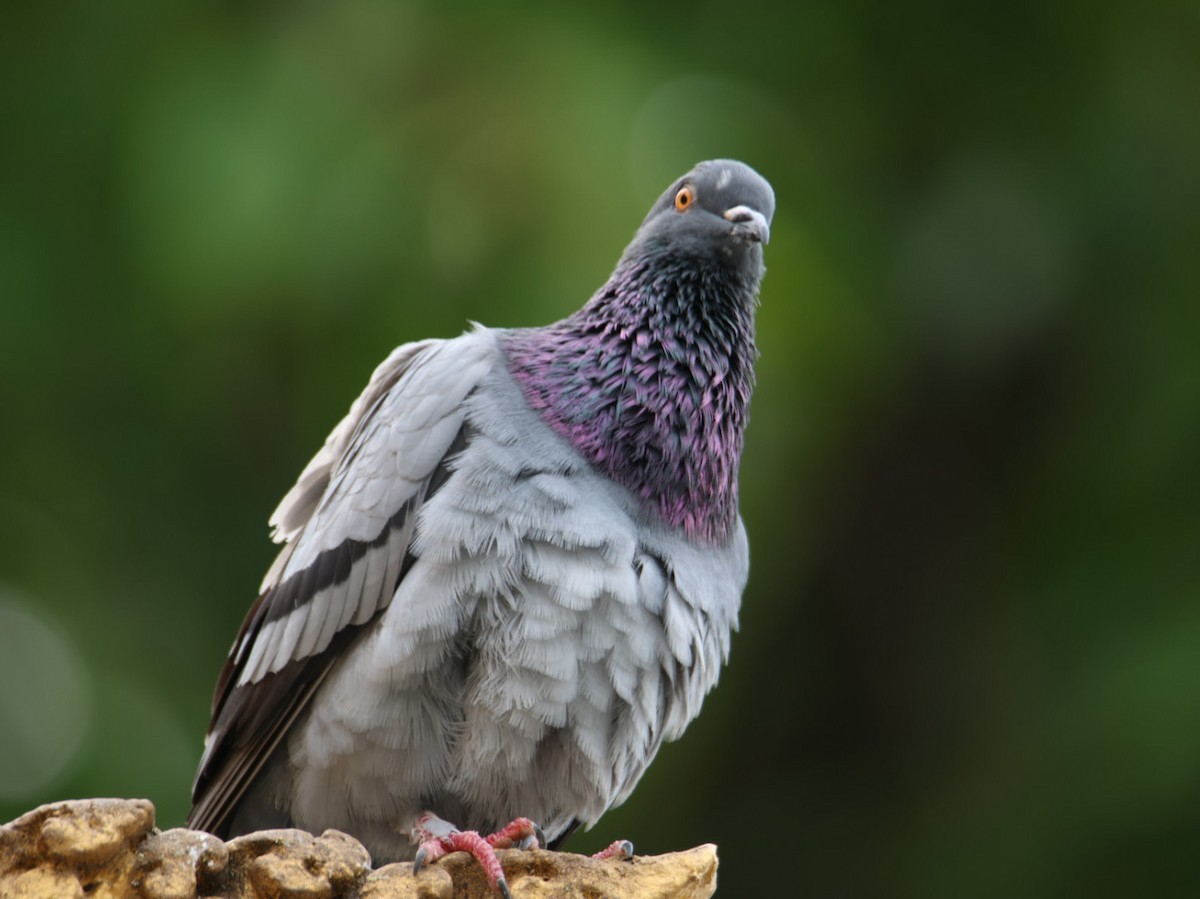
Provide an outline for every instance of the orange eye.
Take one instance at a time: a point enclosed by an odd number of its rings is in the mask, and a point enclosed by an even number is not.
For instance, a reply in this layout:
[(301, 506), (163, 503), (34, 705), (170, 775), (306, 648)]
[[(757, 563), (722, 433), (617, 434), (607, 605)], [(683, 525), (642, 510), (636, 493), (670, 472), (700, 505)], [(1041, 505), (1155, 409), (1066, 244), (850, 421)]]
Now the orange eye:
[(675, 198), (675, 207), (677, 211), (682, 212), (686, 211), (693, 203), (695, 198), (694, 191), (690, 186), (685, 186), (678, 191)]

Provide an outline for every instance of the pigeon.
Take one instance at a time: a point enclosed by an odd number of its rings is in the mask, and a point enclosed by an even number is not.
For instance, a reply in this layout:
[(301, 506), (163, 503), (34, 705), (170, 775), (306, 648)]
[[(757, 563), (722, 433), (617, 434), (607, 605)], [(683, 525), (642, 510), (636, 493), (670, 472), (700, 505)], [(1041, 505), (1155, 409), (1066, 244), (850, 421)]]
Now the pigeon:
[[(744, 162), (714, 159), (697, 165), (659, 196), (606, 282), (578, 312), (545, 327), (496, 329), (476, 325), (460, 337), (404, 343), (383, 362), (270, 518), (273, 540), (283, 544), (239, 630), (216, 686), (210, 725), (194, 786), (189, 826), (225, 838), (267, 828), (339, 829), (363, 842), (375, 863), (410, 860), (428, 863), (448, 851), (473, 851), (500, 893), (509, 894), (493, 848), (558, 844), (627, 798), (663, 743), (681, 736), (727, 660), (749, 567), (748, 541), (738, 507), (738, 471), (754, 380), (755, 318), (775, 198), (770, 184)], [(632, 845), (617, 840), (606, 854), (628, 856)]]

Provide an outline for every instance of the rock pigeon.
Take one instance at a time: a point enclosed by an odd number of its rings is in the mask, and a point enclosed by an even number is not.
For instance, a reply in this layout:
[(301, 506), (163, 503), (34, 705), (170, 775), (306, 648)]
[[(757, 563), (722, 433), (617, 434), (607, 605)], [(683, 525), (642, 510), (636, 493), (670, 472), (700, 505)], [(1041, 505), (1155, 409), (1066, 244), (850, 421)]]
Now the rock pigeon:
[(462, 834), (499, 831), (487, 846), (533, 843), (536, 821), (552, 847), (627, 798), (663, 742), (682, 735), (725, 662), (748, 571), (748, 542), (738, 507), (738, 468), (754, 378), (754, 318), (775, 197), (769, 183), (741, 161), (715, 160), (698, 164), (658, 198), (607, 281), (578, 312), (544, 328), (471, 330), (459, 337), (402, 344), (383, 363), (270, 518), (275, 541), (284, 543), (239, 631), (217, 683), (210, 726), (194, 787), (189, 826), (225, 837), (271, 827), (343, 830), (366, 844), (376, 864), (466, 848)]

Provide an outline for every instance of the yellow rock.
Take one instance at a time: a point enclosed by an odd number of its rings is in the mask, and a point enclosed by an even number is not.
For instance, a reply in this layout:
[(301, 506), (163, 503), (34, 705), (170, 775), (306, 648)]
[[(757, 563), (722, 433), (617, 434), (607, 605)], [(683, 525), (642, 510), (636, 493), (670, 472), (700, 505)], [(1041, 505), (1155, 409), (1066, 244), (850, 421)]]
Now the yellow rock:
[(53, 869), (30, 869), (7, 880), (0, 876), (0, 894), (7, 899), (83, 899), (84, 892), (78, 878), (66, 872), (57, 871)]
[(72, 866), (96, 868), (106, 863), (123, 850), (136, 845), (154, 826), (154, 808), (148, 800), (95, 800), (84, 805), (65, 803), (50, 807), (52, 811), (42, 823), (37, 844), (47, 856)]
[[(331, 830), (317, 837), (299, 830), (274, 830), (251, 834), (225, 842), (207, 834), (182, 829), (155, 831), (153, 806), (145, 800), (104, 800), (64, 802), (43, 806), (0, 828), (0, 899), (236, 899), (497, 899), (477, 862), (465, 853), (452, 853), (414, 875), (411, 864), (392, 864), (372, 872), (368, 852), (353, 837)], [(713, 844), (653, 857), (599, 861), (571, 853), (508, 850), (497, 853), (514, 899), (708, 899), (716, 889), (717, 855)]]

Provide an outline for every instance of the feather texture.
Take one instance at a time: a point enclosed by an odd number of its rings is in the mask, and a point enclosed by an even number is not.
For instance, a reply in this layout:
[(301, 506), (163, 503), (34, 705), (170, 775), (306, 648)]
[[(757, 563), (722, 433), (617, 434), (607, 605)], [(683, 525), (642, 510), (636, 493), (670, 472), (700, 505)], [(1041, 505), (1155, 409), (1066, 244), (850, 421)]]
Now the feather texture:
[[(285, 543), (239, 633), (218, 683), (210, 729), (194, 790), (190, 825), (224, 835), (267, 826), (343, 829), (364, 841), (377, 862), (412, 857), (409, 826), (426, 809), (470, 829), (493, 830), (520, 814), (536, 819), (554, 841), (626, 799), (664, 739), (676, 738), (695, 715), (727, 657), (748, 570), (748, 544), (737, 508), (736, 475), (753, 375), (753, 308), (762, 271), (760, 245), (774, 205), (769, 186), (744, 165), (723, 161), (700, 165), (685, 182), (712, 205), (715, 220), (674, 218), (670, 190), (655, 206), (610, 280), (578, 314), (547, 328), (507, 332), (479, 327), (457, 338), (405, 344), (385, 361), (270, 518), (275, 539)], [(721, 214), (756, 203), (751, 225)]]

